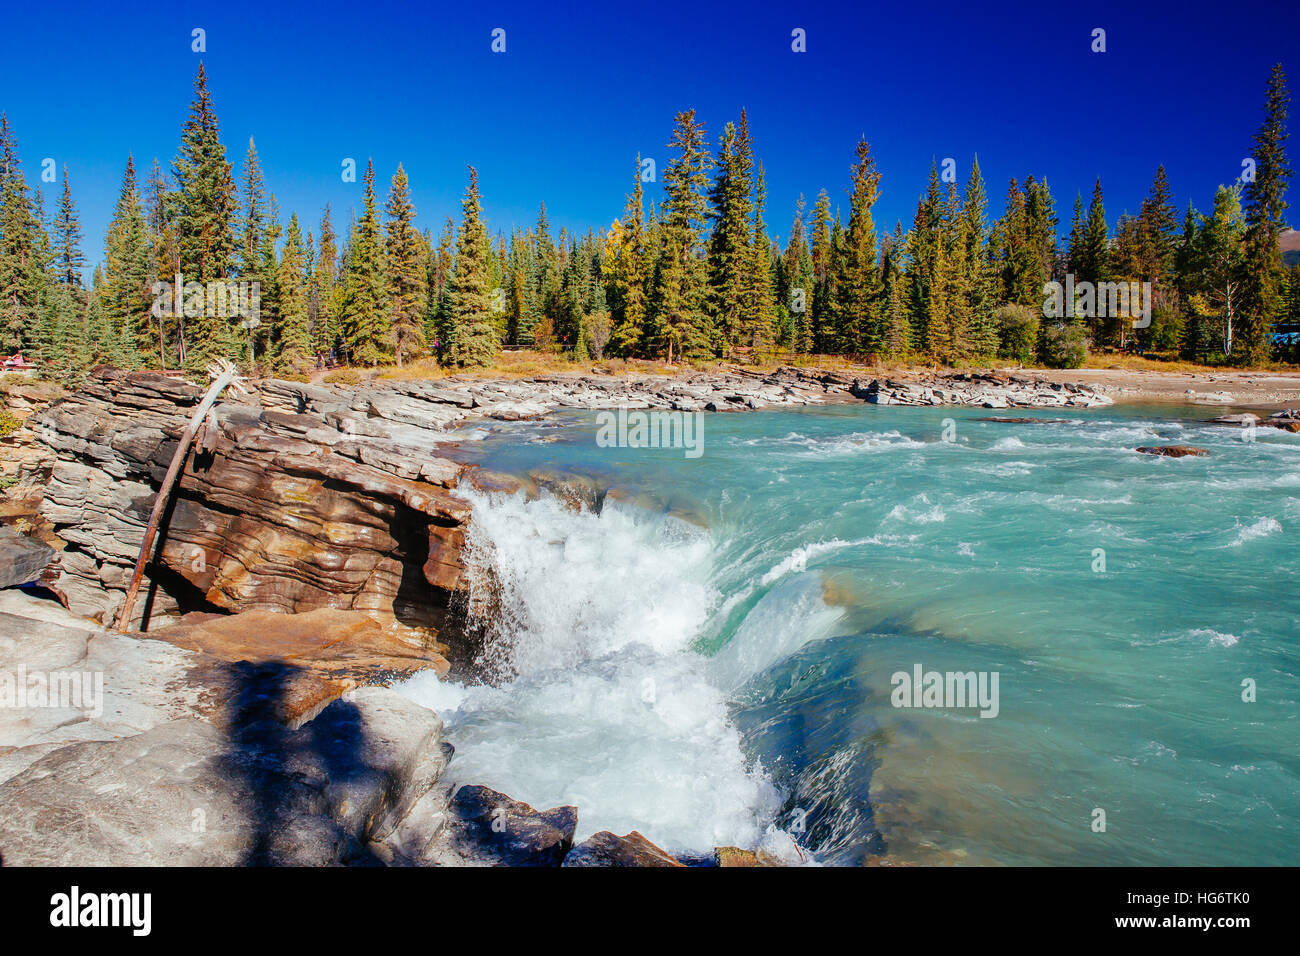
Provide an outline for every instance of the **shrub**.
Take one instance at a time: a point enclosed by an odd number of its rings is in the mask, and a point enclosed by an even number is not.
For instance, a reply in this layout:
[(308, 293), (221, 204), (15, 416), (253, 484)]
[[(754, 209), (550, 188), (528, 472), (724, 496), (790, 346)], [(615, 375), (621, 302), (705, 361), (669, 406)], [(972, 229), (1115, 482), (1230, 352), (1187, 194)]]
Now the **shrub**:
[(1163, 307), (1157, 307), (1152, 310), (1150, 327), (1135, 330), (1135, 338), (1144, 348), (1159, 352), (1176, 350), (1182, 340), (1184, 332), (1184, 322), (1182, 317), (1177, 311)]
[(323, 382), (330, 384), (357, 385), (361, 380), (361, 375), (356, 369), (344, 367), (327, 372), (323, 377)]
[(0, 439), (8, 437), (20, 428), (22, 423), (7, 409), (0, 409)]
[(1051, 368), (1072, 369), (1083, 367), (1088, 355), (1088, 341), (1086, 331), (1082, 325), (1077, 323), (1054, 323), (1045, 329), (1043, 362)]
[(1028, 305), (1005, 304), (994, 312), (994, 318), (999, 338), (999, 356), (1028, 363), (1033, 361), (1039, 333), (1040, 321), (1038, 313)]

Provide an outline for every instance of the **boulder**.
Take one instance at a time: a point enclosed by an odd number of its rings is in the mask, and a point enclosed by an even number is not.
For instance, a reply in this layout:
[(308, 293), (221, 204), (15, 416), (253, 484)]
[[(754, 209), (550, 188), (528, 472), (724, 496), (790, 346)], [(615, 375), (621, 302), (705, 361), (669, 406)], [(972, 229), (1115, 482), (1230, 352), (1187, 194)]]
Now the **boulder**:
[(0, 526), (0, 589), (28, 583), (37, 579), (53, 559), (54, 551), (48, 544), (20, 533), (7, 526)]
[(727, 868), (750, 867), (765, 867), (771, 865), (759, 859), (758, 855), (753, 851), (732, 846), (715, 848), (714, 855), (715, 866)]
[(624, 836), (619, 836), (609, 831), (600, 831), (574, 847), (564, 859), (563, 867), (683, 867), (684, 864), (634, 830)]
[(468, 785), (457, 790), (450, 804), (446, 844), (448, 855), (456, 857), (463, 865), (543, 867), (560, 866), (572, 847), (577, 823), (577, 809), (569, 805), (541, 811), (484, 786)]

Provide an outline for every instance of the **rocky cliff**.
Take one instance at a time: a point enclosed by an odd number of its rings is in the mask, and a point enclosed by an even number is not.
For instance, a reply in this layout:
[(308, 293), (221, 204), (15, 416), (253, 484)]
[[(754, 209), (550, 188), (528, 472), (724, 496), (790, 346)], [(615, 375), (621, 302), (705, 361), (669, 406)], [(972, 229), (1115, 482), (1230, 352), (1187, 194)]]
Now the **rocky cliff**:
[[(393, 616), (407, 625), (441, 628), (460, 576), (459, 545), (470, 509), (452, 493), (463, 467), (439, 455), (442, 424), (459, 416), (459, 406), (397, 394), (373, 396), (272, 381), (261, 388), (253, 405), (222, 401), (200, 431), (177, 485), (135, 619), (180, 609), (308, 611), (317, 608), (352, 609)], [(180, 435), (202, 393), (197, 386), (156, 374), (102, 370), (89, 385), (38, 414), (30, 424), (55, 456), (41, 512), (68, 545), (46, 582), (74, 612), (109, 623), (119, 609), (156, 493)]]

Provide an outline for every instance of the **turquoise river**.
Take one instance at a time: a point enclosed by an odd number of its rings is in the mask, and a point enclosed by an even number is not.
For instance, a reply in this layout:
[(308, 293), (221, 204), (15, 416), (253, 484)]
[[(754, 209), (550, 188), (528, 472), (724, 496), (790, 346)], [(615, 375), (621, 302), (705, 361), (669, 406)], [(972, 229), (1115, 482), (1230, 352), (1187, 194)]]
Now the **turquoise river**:
[[(467, 446), (487, 470), (576, 476), (606, 493), (598, 508), (576, 508), (556, 496), (475, 492), (469, 561), (495, 636), (490, 683), (414, 678), (403, 689), (442, 715), (456, 749), (452, 778), (492, 786), (539, 807), (577, 805), (580, 839), (599, 829), (634, 830), (686, 857), (704, 858), (715, 845), (761, 846), (774, 855), (824, 864), (1300, 864), (1300, 559), (1300, 434), (1205, 425), (1213, 409), (1125, 405), (1085, 412), (853, 406), (703, 416), (699, 458), (675, 449), (601, 447), (597, 411), (494, 426)], [(920, 672), (996, 677), (996, 706), (897, 706)], [(1168, 459), (1135, 453), (1136, 446), (1174, 443), (1202, 446), (1209, 456)], [(991, 415), (1037, 416), (1035, 424), (981, 421)]]

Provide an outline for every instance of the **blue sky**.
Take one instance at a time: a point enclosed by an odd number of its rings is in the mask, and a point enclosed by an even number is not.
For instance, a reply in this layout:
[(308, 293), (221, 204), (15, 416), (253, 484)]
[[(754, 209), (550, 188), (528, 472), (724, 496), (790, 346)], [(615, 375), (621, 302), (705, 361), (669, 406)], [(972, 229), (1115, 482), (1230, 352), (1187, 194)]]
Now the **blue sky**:
[[(843, 207), (853, 145), (865, 133), (883, 176), (877, 225), (909, 224), (932, 161), (953, 157), (961, 179), (978, 153), (996, 215), (1010, 176), (1046, 176), (1066, 230), (1076, 189), (1087, 195), (1101, 176), (1109, 220), (1137, 210), (1159, 163), (1166, 165), (1177, 202), (1208, 209), (1216, 185), (1234, 180), (1259, 123), (1268, 71), (1279, 60), (1300, 86), (1300, 7), (1275, 0), (1236, 6), (1198, 2), (1070, 5), (1002, 3), (982, 11), (961, 3), (573, 3), (479, 3), (440, 7), (377, 2), (236, 3), (10, 5), (0, 43), (0, 103), (14, 127), (29, 184), (35, 184), (46, 156), (67, 167), (86, 233), (86, 257), (97, 262), (128, 152), (143, 172), (157, 156), (167, 168), (176, 151), (199, 60), (203, 60), (236, 176), (251, 135), (286, 222), (292, 210), (313, 230), (327, 201), (340, 231), (360, 202), (361, 184), (340, 181), (342, 158), (374, 159), (382, 192), (400, 160), (409, 174), (421, 225), (436, 229), (458, 210), (468, 162), (478, 167), (491, 230), (531, 224), (544, 200), (555, 228), (602, 228), (621, 212), (639, 151), (665, 167), (674, 112), (694, 106), (712, 140), (745, 106), (769, 181), (769, 229), (784, 239), (800, 191), (811, 201), (822, 187)], [(491, 53), (491, 30), (506, 29), (506, 53)], [(791, 52), (791, 30), (806, 30), (807, 53)], [(1107, 52), (1091, 52), (1092, 29), (1106, 29)], [(1300, 223), (1300, 186), (1292, 185), (1290, 219)], [(194, 27), (206, 30), (206, 53), (191, 51)], [(50, 210), (62, 187), (58, 182), (41, 184)], [(1292, 164), (1300, 169), (1300, 136), (1292, 135)], [(1300, 131), (1300, 110), (1293, 103), (1290, 127)]]

